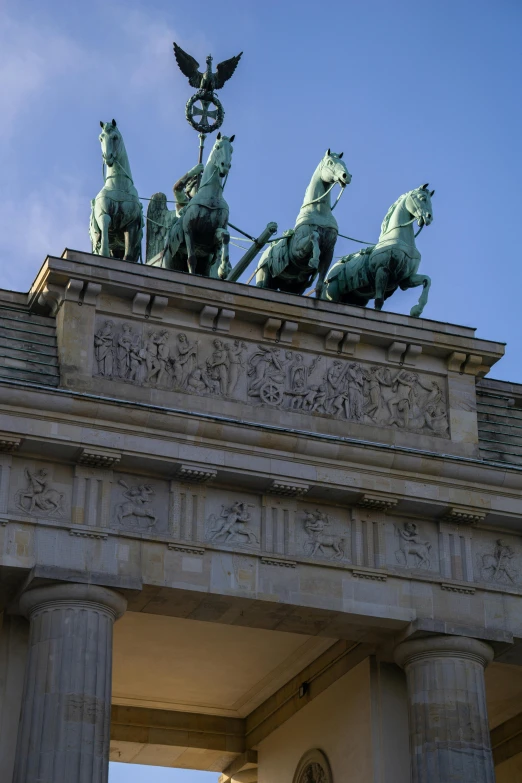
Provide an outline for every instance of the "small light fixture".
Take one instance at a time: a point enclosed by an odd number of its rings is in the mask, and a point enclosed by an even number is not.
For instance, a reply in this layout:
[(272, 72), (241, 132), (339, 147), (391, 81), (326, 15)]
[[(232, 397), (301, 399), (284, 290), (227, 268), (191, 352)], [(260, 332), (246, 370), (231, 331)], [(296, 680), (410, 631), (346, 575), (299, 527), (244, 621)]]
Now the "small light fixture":
[(299, 687), (298, 694), (299, 698), (302, 698), (308, 693), (309, 689), (309, 683), (305, 681)]

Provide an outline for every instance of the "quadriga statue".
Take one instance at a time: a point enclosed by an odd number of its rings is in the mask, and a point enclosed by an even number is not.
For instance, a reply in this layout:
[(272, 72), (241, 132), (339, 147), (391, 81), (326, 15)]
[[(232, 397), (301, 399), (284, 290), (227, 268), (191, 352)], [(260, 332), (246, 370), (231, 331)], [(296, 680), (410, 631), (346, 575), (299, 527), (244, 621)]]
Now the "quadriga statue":
[[(195, 192), (190, 192), (185, 205), (181, 208), (177, 217), (167, 210), (163, 212), (158, 196), (154, 216), (158, 224), (162, 224), (164, 215), (170, 223), (162, 256), (147, 259), (147, 263), (174, 270), (209, 276), (225, 278), (231, 269), (229, 259), (229, 234), (227, 230), (229, 207), (223, 196), (224, 183), (230, 171), (234, 136), (229, 137), (218, 134), (202, 174), (201, 183)], [(149, 211), (148, 220), (152, 217)]]
[(401, 196), (389, 209), (381, 225), (381, 233), (377, 244), (342, 258), (334, 264), (327, 275), (321, 297), (329, 301), (365, 306), (371, 299), (375, 300), (375, 308), (381, 311), (384, 301), (398, 289), (404, 290), (415, 287), (424, 286), (418, 303), (410, 311), (410, 316), (419, 317), (427, 302), (431, 280), (429, 276), (417, 273), (421, 257), (416, 247), (413, 224), (416, 220), (420, 227), (431, 224), (433, 215), (431, 199), (435, 191), (430, 192), (426, 184)]
[(268, 288), (302, 295), (318, 276), (315, 294), (320, 297), (325, 276), (332, 260), (338, 233), (338, 224), (332, 212), (330, 192), (336, 183), (343, 188), (351, 182), (351, 176), (342, 158), (343, 153), (337, 154), (328, 149), (315, 171), (305, 194), (304, 201), (296, 221), (295, 228), (269, 247), (260, 258), (256, 272), (256, 285), (263, 288)]
[(106, 171), (105, 182), (102, 189), (91, 203), (90, 236), (93, 254), (121, 259), (137, 263), (141, 254), (141, 244), (143, 233), (143, 214), (141, 202), (133, 182), (128, 158), (122, 136), (114, 119), (109, 123), (100, 122), (101, 129), (100, 138), (103, 161)]

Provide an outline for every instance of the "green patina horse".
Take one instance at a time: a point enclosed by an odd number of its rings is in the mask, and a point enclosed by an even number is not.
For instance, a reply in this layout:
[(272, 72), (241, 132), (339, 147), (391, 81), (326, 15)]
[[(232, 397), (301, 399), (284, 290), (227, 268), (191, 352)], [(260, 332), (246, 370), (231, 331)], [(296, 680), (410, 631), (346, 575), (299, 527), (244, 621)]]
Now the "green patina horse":
[(431, 279), (426, 275), (416, 273), (422, 257), (416, 247), (413, 224), (416, 220), (419, 226), (429, 225), (434, 220), (431, 199), (435, 191), (430, 192), (426, 184), (401, 196), (389, 209), (383, 221), (378, 243), (354, 254), (342, 258), (334, 264), (327, 275), (321, 298), (332, 301), (365, 306), (373, 297), (376, 310), (381, 310), (385, 300), (399, 288), (403, 290), (423, 285), (423, 290), (418, 303), (410, 310), (410, 315), (419, 318), (427, 302)]
[(294, 230), (287, 232), (284, 237), (270, 246), (261, 256), (256, 272), (256, 286), (299, 294), (303, 294), (317, 276), (316, 295), (320, 296), (325, 276), (332, 260), (338, 233), (338, 224), (332, 213), (330, 193), (335, 184), (339, 184), (343, 189), (352, 179), (342, 158), (343, 153), (335, 154), (329, 149), (321, 160), (314, 173), (305, 194), (304, 201), (298, 216)]
[(134, 186), (124, 142), (115, 120), (110, 123), (100, 122), (102, 130), (100, 136), (103, 160), (106, 170), (105, 184), (91, 204), (90, 236), (93, 254), (110, 257), (120, 258), (127, 261), (138, 262), (141, 254), (141, 244), (143, 233), (143, 216), (142, 207), (137, 191)]
[(228, 137), (219, 133), (204, 169), (200, 186), (187, 205), (182, 208), (178, 219), (174, 221), (169, 230), (165, 249), (159, 265), (165, 268), (197, 274), (225, 278), (231, 268), (229, 260), (229, 234), (227, 230), (229, 207), (223, 196), (224, 181), (230, 172), (234, 136)]

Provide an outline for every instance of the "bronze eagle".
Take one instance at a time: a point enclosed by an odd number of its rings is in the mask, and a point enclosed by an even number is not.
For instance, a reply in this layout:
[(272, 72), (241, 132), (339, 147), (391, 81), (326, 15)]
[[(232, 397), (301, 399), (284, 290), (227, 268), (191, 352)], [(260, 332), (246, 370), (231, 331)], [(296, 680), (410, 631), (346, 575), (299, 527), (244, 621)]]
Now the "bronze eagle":
[(199, 71), (199, 63), (174, 42), (173, 44), (175, 57), (179, 67), (183, 74), (187, 77), (191, 86), (203, 92), (210, 93), (218, 89), (222, 88), (226, 81), (232, 76), (243, 53), (222, 62), (218, 64), (215, 72), (212, 71), (212, 62), (213, 58), (209, 55), (206, 59), (206, 69), (203, 73)]

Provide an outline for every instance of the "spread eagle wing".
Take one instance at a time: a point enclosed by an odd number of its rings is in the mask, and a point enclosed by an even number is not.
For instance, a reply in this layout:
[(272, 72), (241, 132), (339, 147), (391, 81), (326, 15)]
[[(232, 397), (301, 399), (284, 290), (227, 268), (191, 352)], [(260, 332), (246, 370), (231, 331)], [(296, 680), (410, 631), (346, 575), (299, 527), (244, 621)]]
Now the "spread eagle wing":
[(226, 81), (232, 76), (243, 53), (242, 51), (240, 54), (222, 62), (217, 65), (216, 73), (214, 77), (214, 88), (218, 89), (222, 88)]
[(199, 63), (192, 56), (188, 54), (174, 42), (173, 45), (175, 58), (181, 71), (189, 80), (190, 85), (195, 88), (199, 88), (204, 75), (204, 74), (198, 71)]
[(176, 212), (168, 209), (166, 196), (162, 193), (155, 193), (151, 199), (147, 211), (146, 222), (147, 226), (146, 235), (146, 261), (148, 262), (164, 249), (166, 244), (167, 236), (171, 226), (176, 221)]

